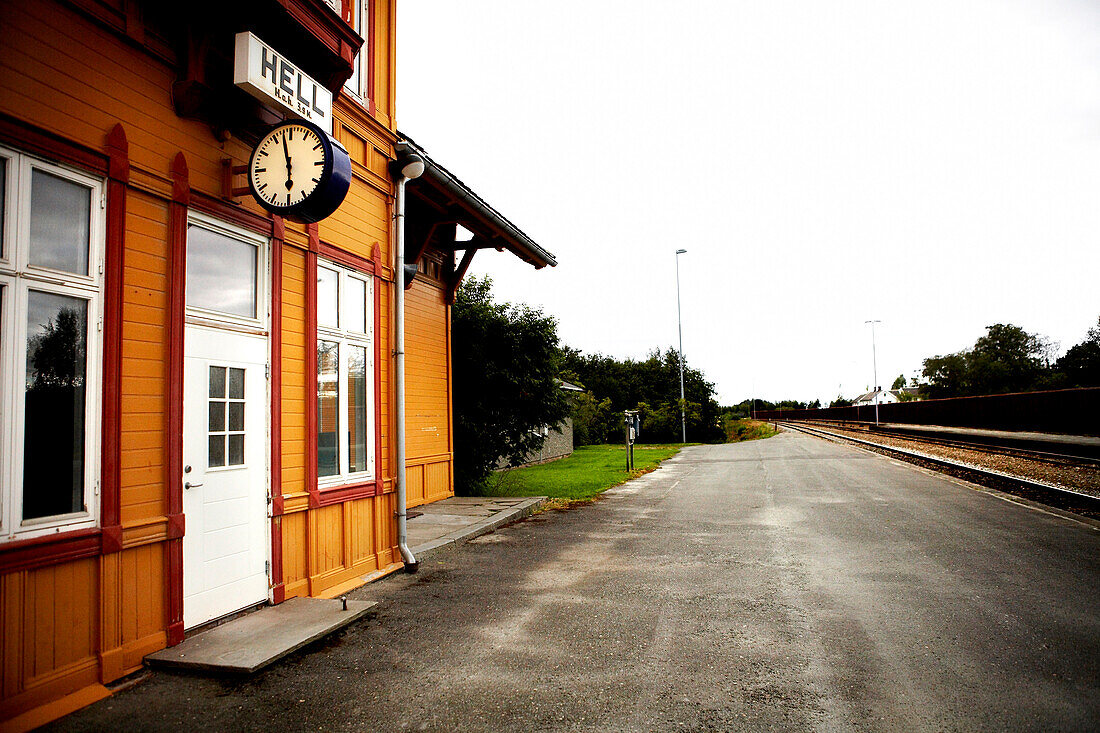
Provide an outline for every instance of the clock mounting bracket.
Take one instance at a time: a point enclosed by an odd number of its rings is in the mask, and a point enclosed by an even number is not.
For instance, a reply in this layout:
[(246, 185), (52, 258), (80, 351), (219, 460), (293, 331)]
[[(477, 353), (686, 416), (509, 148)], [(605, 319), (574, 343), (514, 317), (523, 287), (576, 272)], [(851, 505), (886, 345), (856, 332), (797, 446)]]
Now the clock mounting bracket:
[(232, 158), (224, 158), (221, 160), (222, 168), (222, 198), (228, 200), (236, 202), (242, 197), (247, 196), (251, 196), (251, 189), (246, 183), (242, 186), (235, 186), (234, 181), (237, 176), (247, 176), (248, 170), (248, 164), (234, 164)]

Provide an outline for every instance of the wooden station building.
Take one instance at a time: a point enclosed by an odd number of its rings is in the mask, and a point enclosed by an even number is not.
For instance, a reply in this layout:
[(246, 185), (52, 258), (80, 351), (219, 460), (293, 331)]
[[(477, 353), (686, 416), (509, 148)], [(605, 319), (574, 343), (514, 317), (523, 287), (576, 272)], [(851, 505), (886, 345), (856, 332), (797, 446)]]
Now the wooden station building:
[[(407, 505), (412, 506), (453, 495), (449, 303), (476, 249), (508, 250), (537, 267), (555, 263), (552, 257), (397, 131), (394, 118), (395, 0), (253, 0), (171, 3), (154, 0), (0, 0), (0, 722), (24, 728), (101, 698), (108, 684), (140, 669), (144, 655), (180, 642), (190, 630), (241, 609), (298, 596), (330, 597), (401, 566), (396, 537), (394, 337), (395, 250), (393, 161), (409, 150), (426, 159), (426, 173), (407, 185), (406, 270), (416, 273), (406, 289)], [(246, 168), (254, 147), (272, 126), (299, 113), (318, 116), (351, 159), (350, 189), (334, 214), (310, 225), (267, 212), (249, 193)], [(261, 43), (266, 73), (289, 94), (280, 105), (238, 84), (240, 33)], [(460, 225), (474, 238), (456, 242)]]

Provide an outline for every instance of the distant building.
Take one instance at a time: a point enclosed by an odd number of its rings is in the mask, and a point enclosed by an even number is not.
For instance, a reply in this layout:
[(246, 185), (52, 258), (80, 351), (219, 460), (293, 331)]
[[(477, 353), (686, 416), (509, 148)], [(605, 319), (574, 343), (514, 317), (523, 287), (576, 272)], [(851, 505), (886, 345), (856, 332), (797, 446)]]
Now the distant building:
[(903, 395), (912, 395), (908, 399), (912, 399), (919, 398), (919, 391), (917, 387), (905, 387), (895, 390), (874, 390), (861, 395), (853, 399), (852, 406), (863, 406), (877, 404), (886, 404), (899, 402), (903, 400)]
[[(574, 449), (572, 418), (567, 416), (555, 429), (551, 426), (547, 425), (532, 431), (544, 435), (544, 441), (541, 449), (531, 451), (524, 457), (524, 461), (515, 467), (532, 465), (551, 461), (571, 455)], [(584, 393), (581, 387), (559, 379), (559, 388), (568, 393)], [(498, 470), (503, 470), (509, 468), (508, 459), (501, 457), (497, 465)]]

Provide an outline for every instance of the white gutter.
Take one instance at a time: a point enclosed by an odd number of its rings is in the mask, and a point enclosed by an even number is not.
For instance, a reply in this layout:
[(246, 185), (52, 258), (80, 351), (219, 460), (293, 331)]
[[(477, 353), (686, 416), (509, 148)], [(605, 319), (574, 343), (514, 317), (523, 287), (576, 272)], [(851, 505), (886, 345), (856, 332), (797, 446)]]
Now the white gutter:
[(405, 187), (407, 182), (420, 176), (424, 170), (424, 162), (419, 156), (411, 155), (398, 162), (395, 196), (395, 220), (396, 224), (394, 282), (395, 304), (394, 329), (396, 447), (395, 451), (396, 473), (397, 531), (398, 546), (407, 573), (416, 573), (419, 564), (408, 547), (407, 524), (406, 459), (405, 389), (404, 277), (405, 261)]

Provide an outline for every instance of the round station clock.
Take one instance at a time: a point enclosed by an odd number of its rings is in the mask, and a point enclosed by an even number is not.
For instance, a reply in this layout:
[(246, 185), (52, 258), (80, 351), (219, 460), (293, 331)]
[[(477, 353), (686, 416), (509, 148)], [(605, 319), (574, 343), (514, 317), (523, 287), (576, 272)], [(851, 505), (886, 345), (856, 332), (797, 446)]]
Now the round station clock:
[(307, 223), (317, 222), (331, 215), (343, 201), (349, 189), (351, 176), (350, 160), (346, 149), (322, 129), (309, 122), (297, 120), (278, 124), (263, 137), (253, 151), (248, 168), (249, 186), (255, 198), (268, 211), (295, 220)]

